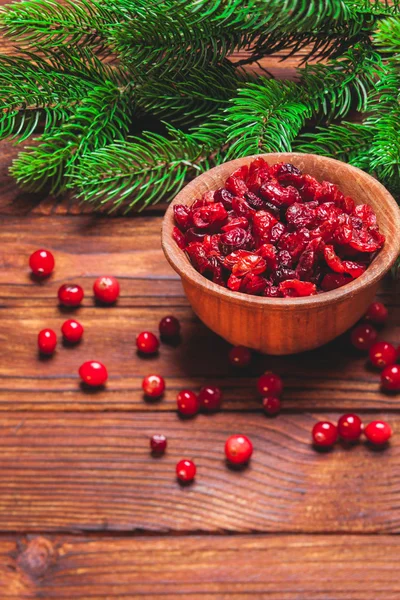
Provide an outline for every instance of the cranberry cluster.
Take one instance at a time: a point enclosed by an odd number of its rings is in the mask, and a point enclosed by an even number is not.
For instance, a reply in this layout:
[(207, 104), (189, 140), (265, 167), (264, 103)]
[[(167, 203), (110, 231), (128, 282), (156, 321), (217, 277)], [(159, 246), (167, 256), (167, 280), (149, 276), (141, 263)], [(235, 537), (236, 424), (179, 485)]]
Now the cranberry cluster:
[[(97, 387), (105, 384), (108, 378), (108, 373), (105, 365), (97, 361), (87, 361), (79, 367), (79, 376), (86, 385)], [(120, 290), (118, 280), (113, 277), (99, 277), (94, 283), (93, 289), (96, 300), (105, 304), (112, 304), (117, 300)], [(30, 255), (29, 264), (34, 276), (42, 279), (51, 275), (55, 266), (55, 260), (53, 255), (49, 250), (39, 249)], [(58, 298), (61, 305), (72, 308), (77, 307), (81, 304), (84, 294), (82, 287), (76, 284), (63, 284), (58, 291)], [(84, 331), (83, 325), (74, 319), (68, 319), (62, 324), (61, 331), (65, 342), (69, 344), (77, 344), (82, 338)], [(47, 328), (40, 331), (38, 335), (38, 349), (41, 354), (50, 356), (54, 353), (57, 345), (57, 335), (54, 330)]]
[(312, 438), (315, 446), (323, 448), (328, 448), (335, 444), (339, 436), (341, 437), (344, 442), (354, 442), (358, 441), (363, 433), (370, 443), (376, 445), (381, 445), (386, 444), (392, 435), (392, 431), (390, 425), (383, 421), (377, 420), (370, 423), (364, 428), (360, 417), (354, 414), (344, 414), (339, 420), (337, 425), (327, 421), (320, 421), (315, 424), (312, 431)]
[(320, 182), (310, 175), (304, 174), (292, 164), (280, 163), (270, 166), (259, 156), (249, 166), (243, 165), (228, 177), (223, 188), (207, 192), (190, 206), (174, 205), (175, 226), (173, 236), (179, 247), (186, 252), (194, 268), (210, 280), (231, 290), (267, 297), (293, 297), (308, 296), (340, 287), (360, 276), (364, 272), (386, 240), (379, 230), (375, 213), (369, 205), (356, 205), (350, 197), (345, 197), (337, 186), (327, 181)]
[(377, 369), (381, 370), (381, 386), (383, 390), (390, 392), (396, 392), (400, 391), (400, 367), (397, 363), (400, 356), (400, 346), (396, 348), (393, 344), (385, 341), (377, 341), (378, 337), (378, 330), (373, 326), (380, 326), (384, 324), (388, 316), (387, 308), (381, 302), (375, 302), (370, 305), (364, 319), (367, 322), (358, 324), (351, 332), (351, 340), (354, 347), (361, 351), (368, 351), (371, 365)]

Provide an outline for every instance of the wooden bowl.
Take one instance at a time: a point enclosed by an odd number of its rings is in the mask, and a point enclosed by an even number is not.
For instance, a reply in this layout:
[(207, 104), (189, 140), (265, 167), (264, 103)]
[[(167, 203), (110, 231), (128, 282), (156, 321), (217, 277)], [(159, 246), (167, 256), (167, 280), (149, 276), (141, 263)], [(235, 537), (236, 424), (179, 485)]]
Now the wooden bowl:
[(250, 163), (255, 157), (251, 156), (227, 162), (201, 175), (191, 182), (177, 195), (165, 214), (162, 230), (162, 246), (167, 259), (181, 277), (184, 290), (194, 311), (208, 327), (234, 345), (242, 345), (268, 354), (281, 355), (300, 352), (318, 347), (332, 340), (347, 330), (358, 321), (374, 298), (379, 282), (392, 266), (400, 252), (400, 209), (390, 193), (375, 179), (361, 170), (339, 161), (316, 155), (296, 153), (273, 153), (261, 155), (268, 163), (289, 162), (321, 181), (327, 180), (338, 185), (344, 194), (352, 197), (357, 204), (368, 203), (375, 209), (381, 232), (386, 236), (386, 244), (362, 276), (341, 288), (314, 296), (302, 298), (270, 298), (253, 296), (227, 289), (211, 282), (195, 270), (184, 253), (176, 244), (171, 235), (174, 225), (173, 204), (190, 204), (204, 193), (222, 187), (227, 177), (239, 166)]

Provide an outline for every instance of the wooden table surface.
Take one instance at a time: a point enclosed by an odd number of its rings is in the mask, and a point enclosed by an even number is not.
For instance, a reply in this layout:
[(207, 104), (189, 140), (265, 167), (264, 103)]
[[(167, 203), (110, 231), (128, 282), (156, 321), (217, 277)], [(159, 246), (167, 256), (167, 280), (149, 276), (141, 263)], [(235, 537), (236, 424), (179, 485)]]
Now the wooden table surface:
[[(315, 352), (287, 358), (256, 357), (249, 372), (237, 374), (227, 361), (228, 345), (204, 327), (190, 310), (178, 278), (165, 261), (160, 246), (161, 207), (130, 218), (86, 214), (72, 199), (57, 199), (21, 193), (6, 173), (16, 149), (4, 141), (0, 146), (0, 599), (115, 600), (143, 597), (156, 600), (244, 600), (248, 598), (276, 600), (399, 600), (400, 584), (397, 572), (400, 524), (400, 399), (380, 393), (377, 374), (366, 367), (365, 357), (354, 354), (343, 338)], [(310, 445), (310, 431), (317, 418), (336, 419), (345, 411), (357, 411), (365, 421), (385, 417), (395, 430), (393, 440), (385, 451), (375, 451), (363, 443), (347, 449), (339, 445), (331, 452), (319, 454)], [(177, 391), (185, 387), (197, 389), (206, 382), (222, 385), (226, 399), (221, 413), (181, 421), (174, 408)], [(145, 329), (156, 331), (159, 320), (166, 314), (175, 314), (182, 322), (182, 343), (177, 347), (162, 345), (158, 358), (140, 359), (135, 352), (135, 335)], [(54, 357), (41, 361), (36, 351), (36, 332), (47, 326), (58, 331), (64, 319), (73, 314), (85, 325), (84, 341), (76, 348), (59, 347)], [(256, 378), (266, 367), (280, 372), (285, 379), (284, 411), (275, 419), (263, 415), (255, 388)], [(224, 441), (232, 433), (247, 434), (256, 448), (249, 467), (239, 472), (227, 468), (223, 458)], [(78, 366), (86, 359), (102, 360), (111, 374), (105, 390), (89, 393), (81, 389), (77, 375)], [(95, 276), (111, 273), (120, 279), (122, 291), (117, 307), (96, 307), (90, 293)], [(41, 284), (31, 281), (26, 263), (31, 252), (40, 246), (53, 250), (57, 262), (54, 276)], [(383, 333), (387, 340), (399, 343), (400, 308), (393, 282), (386, 280), (379, 296), (390, 308), (390, 322)], [(87, 293), (82, 307), (70, 314), (59, 309), (56, 296), (60, 283), (73, 281), (82, 285)], [(160, 402), (144, 401), (140, 380), (151, 371), (167, 377), (167, 392)], [(199, 470), (194, 485), (180, 488), (175, 479), (175, 463), (183, 457), (193, 458)], [(167, 454), (157, 460), (149, 454), (149, 436), (164, 432), (169, 442)]]

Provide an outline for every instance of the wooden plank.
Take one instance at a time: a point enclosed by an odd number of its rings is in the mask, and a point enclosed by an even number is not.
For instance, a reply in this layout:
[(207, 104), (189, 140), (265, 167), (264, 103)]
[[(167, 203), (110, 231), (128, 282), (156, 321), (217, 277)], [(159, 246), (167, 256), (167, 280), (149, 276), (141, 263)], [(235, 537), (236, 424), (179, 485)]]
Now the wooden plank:
[[(260, 402), (255, 389), (255, 378), (266, 369), (276, 370), (284, 375), (286, 387), (284, 410), (325, 409), (398, 409), (398, 400), (379, 391), (378, 374), (365, 368), (365, 356), (354, 354), (344, 338), (312, 353), (283, 358), (255, 356), (251, 369), (240, 374), (231, 367), (227, 357), (229, 346), (200, 323), (189, 308), (178, 277), (166, 262), (160, 247), (161, 217), (109, 218), (88, 215), (79, 217), (4, 217), (0, 230), (2, 249), (0, 260), (0, 392), (0, 410), (149, 410), (154, 407), (144, 402), (140, 387), (142, 378), (154, 369), (167, 377), (167, 391), (164, 401), (159, 404), (160, 410), (174, 410), (177, 391), (186, 387), (197, 388), (210, 381), (223, 387), (226, 395), (225, 409), (259, 410)], [(182, 322), (182, 343), (176, 348), (163, 344), (159, 356), (144, 361), (135, 354), (135, 336), (143, 329), (157, 330), (159, 320), (172, 311)], [(83, 343), (75, 348), (66, 348), (60, 343), (55, 356), (47, 361), (40, 360), (36, 350), (36, 335), (41, 328), (51, 327), (60, 332), (62, 321), (74, 315), (81, 320), (86, 330)], [(88, 396), (80, 389), (77, 374), (78, 366), (90, 357), (104, 361), (110, 372), (110, 381), (106, 390)], [(116, 307), (107, 308), (94, 306), (91, 288), (96, 276), (109, 272), (121, 280), (122, 295)], [(52, 250), (56, 258), (56, 270), (50, 279), (40, 283), (31, 280), (27, 262), (31, 251), (44, 246)], [(57, 288), (65, 281), (75, 281), (83, 286), (87, 295), (80, 310), (68, 311), (58, 308)], [(386, 339), (397, 343), (399, 338), (400, 312), (392, 282), (388, 279), (382, 288), (382, 298), (391, 309), (391, 322), (383, 332)]]
[[(362, 443), (349, 449), (337, 445), (332, 452), (320, 454), (311, 447), (310, 438), (311, 427), (322, 415), (305, 413), (270, 419), (259, 414), (220, 413), (213, 416), (199, 416), (193, 420), (182, 420), (175, 415), (154, 412), (147, 414), (5, 414), (0, 419), (0, 532), (78, 531), (83, 530), (179, 532), (304, 532), (400, 533), (400, 521), (398, 507), (400, 500), (399, 476), (400, 468), (399, 416), (380, 415), (389, 420), (395, 432), (391, 446), (378, 452)], [(230, 469), (225, 463), (223, 449), (228, 436), (238, 432), (250, 436), (254, 445), (254, 455), (248, 468), (239, 471)], [(195, 460), (198, 470), (195, 483), (182, 488), (175, 480), (175, 464), (184, 457)], [(149, 454), (149, 437), (155, 433), (164, 433), (168, 439), (167, 454), (158, 460)], [(328, 414), (330, 420), (337, 420), (339, 414)], [(365, 414), (364, 421), (372, 420), (373, 415)]]
[(0, 541), (0, 583), (4, 600), (39, 598), (43, 600), (112, 600), (143, 597), (155, 600), (173, 600), (177, 598), (211, 600), (244, 600), (248, 597), (275, 600), (397, 600), (400, 595), (400, 585), (397, 573), (397, 558), (400, 548), (400, 541), (395, 536), (324, 536), (288, 535), (254, 536), (242, 535), (234, 538), (222, 536), (199, 536), (174, 538), (152, 537), (123, 538), (117, 537), (3, 537)]

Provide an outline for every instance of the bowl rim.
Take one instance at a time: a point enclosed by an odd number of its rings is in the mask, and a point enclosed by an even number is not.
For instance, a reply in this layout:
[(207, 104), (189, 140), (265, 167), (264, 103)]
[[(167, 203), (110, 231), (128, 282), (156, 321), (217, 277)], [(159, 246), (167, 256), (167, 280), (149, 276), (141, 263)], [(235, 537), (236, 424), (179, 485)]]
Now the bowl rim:
[[(390, 192), (375, 178), (358, 168), (338, 160), (328, 157), (306, 153), (288, 152), (251, 155), (223, 163), (203, 173), (188, 183), (177, 195), (170, 204), (163, 218), (162, 231), (162, 247), (168, 261), (181, 278), (202, 289), (208, 294), (221, 298), (229, 299), (231, 303), (244, 305), (250, 308), (280, 310), (285, 307), (306, 310), (345, 300), (378, 283), (393, 265), (400, 253), (400, 208)], [(375, 187), (391, 212), (399, 235), (397, 240), (386, 241), (382, 249), (364, 273), (358, 278), (342, 287), (313, 296), (290, 298), (272, 298), (261, 296), (256, 296), (230, 290), (209, 280), (202, 275), (193, 267), (184, 251), (180, 249), (172, 237), (174, 224), (173, 205), (181, 203), (187, 204), (187, 196), (193, 193), (193, 200), (198, 193), (197, 188), (199, 181), (212, 181), (215, 173), (222, 168), (229, 166), (232, 170), (258, 157), (276, 158), (276, 162), (295, 157), (301, 158), (305, 156), (316, 157), (319, 161), (323, 160), (334, 168), (340, 164), (350, 171), (356, 173), (370, 185)]]

